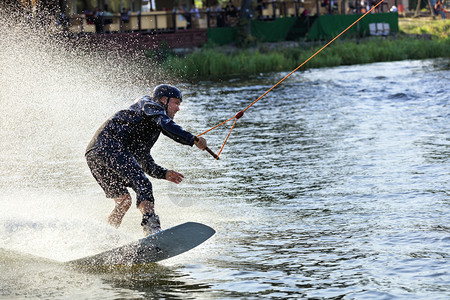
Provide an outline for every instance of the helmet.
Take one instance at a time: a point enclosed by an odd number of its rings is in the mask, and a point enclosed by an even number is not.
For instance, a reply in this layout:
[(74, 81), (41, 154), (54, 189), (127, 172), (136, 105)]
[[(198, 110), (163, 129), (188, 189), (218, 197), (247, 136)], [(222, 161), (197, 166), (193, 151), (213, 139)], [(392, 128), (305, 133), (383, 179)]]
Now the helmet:
[(177, 88), (173, 86), (165, 84), (161, 84), (161, 85), (156, 86), (153, 91), (153, 99), (158, 101), (163, 97), (167, 97), (168, 99), (173, 98), (177, 98), (181, 100), (182, 100), (182, 96), (181, 91)]

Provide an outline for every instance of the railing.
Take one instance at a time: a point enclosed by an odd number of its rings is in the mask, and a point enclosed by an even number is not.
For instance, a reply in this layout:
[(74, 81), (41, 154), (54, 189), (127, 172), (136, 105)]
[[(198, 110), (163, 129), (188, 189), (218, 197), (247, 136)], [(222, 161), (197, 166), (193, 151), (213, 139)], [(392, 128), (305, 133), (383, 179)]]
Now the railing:
[(69, 30), (76, 33), (103, 33), (144, 31), (164, 31), (176, 28), (182, 28), (186, 26), (180, 19), (177, 23), (177, 16), (172, 13), (161, 11), (163, 12), (137, 13), (131, 13), (125, 17), (119, 14), (104, 16), (91, 16), (83, 14), (79, 15), (75, 15), (70, 18), (69, 26)]
[[(146, 32), (150, 33), (159, 32), (172, 32), (187, 29), (204, 29), (216, 27), (223, 27), (236, 26), (239, 22), (239, 10), (232, 14), (225, 11), (208, 11), (210, 10), (193, 13), (185, 12), (187, 13), (164, 11), (156, 11), (139, 13), (137, 12), (132, 12), (125, 15), (118, 14), (112, 15), (102, 15), (98, 16), (81, 14), (70, 17), (65, 27), (71, 31), (77, 33), (107, 33), (130, 32)], [(331, 1), (327, 0), (291, 0), (286, 1), (265, 1), (258, 3), (255, 12), (255, 18), (262, 20), (272, 20), (281, 17), (297, 17), (303, 15), (316, 15), (318, 9), (320, 14), (338, 13), (338, 6), (331, 6)], [(361, 13), (362, 8), (358, 0), (354, 0), (359, 6), (355, 8), (351, 6), (345, 8), (353, 13)]]
[(238, 18), (228, 16), (224, 11), (218, 12), (182, 13), (162, 11), (152, 11), (154, 12), (143, 13), (131, 12), (125, 18), (119, 14), (104, 16), (91, 16), (83, 14), (73, 16), (69, 18), (68, 29), (75, 33), (106, 33), (129, 32), (170, 32), (187, 29), (205, 29), (215, 27), (237, 26)]
[(258, 14), (258, 19), (273, 19), (284, 16), (285, 17), (297, 17), (303, 14), (308, 11), (305, 7), (305, 3), (315, 3), (315, 0), (307, 0), (302, 2), (296, 1), (280, 1), (260, 2), (256, 10)]

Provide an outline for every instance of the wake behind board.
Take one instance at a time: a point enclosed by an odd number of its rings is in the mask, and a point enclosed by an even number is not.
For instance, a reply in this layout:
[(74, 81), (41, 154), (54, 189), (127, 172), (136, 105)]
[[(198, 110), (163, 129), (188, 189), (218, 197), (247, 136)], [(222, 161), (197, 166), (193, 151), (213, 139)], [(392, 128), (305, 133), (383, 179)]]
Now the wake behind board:
[(203, 224), (192, 222), (188, 222), (162, 231), (155, 234), (126, 245), (94, 255), (67, 262), (70, 264), (85, 265), (124, 265), (141, 264), (157, 262), (183, 253), (201, 244), (215, 234), (215, 230), (208, 226)]

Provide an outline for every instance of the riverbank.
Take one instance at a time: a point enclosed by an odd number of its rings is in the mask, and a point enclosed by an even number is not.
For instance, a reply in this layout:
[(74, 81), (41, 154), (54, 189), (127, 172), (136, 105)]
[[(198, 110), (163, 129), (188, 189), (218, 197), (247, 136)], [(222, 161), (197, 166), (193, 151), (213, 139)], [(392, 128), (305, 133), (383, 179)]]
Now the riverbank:
[[(244, 49), (230, 46), (226, 47), (207, 46), (185, 55), (181, 55), (167, 50), (164, 54), (158, 56), (160, 66), (165, 70), (169, 70), (173, 75), (186, 80), (207, 78), (212, 79), (217, 79), (238, 76), (248, 76), (261, 73), (270, 72), (291, 71), (306, 60), (328, 41), (318, 42), (295, 41), (297, 42), (273, 43), (266, 43)], [(444, 57), (450, 57), (450, 36), (450, 20), (434, 20), (430, 18), (401, 18), (399, 22), (400, 33), (387, 37), (372, 37), (361, 39), (339, 39), (302, 67), (302, 69), (328, 67), (389, 61), (395, 61), (411, 59), (422, 59)], [(154, 57), (154, 53), (150, 53), (149, 57)]]

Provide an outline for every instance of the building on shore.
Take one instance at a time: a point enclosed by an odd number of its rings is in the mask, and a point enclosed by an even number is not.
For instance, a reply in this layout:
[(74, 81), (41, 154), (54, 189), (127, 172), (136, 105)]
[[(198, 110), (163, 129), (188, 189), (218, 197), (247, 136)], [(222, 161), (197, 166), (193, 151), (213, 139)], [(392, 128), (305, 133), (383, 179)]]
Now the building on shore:
[[(222, 45), (236, 41), (238, 34), (237, 27), (240, 17), (245, 16), (242, 12), (246, 0), (222, 0), (227, 2), (217, 2), (221, 0), (164, 0), (21, 0), (21, 7), (39, 17), (39, 10), (50, 12), (53, 26), (56, 30), (63, 31), (95, 41), (113, 40), (124, 47), (136, 49), (147, 49), (159, 47), (164, 44), (172, 48), (189, 48), (201, 46), (207, 42)], [(280, 1), (252, 0), (250, 11), (247, 15), (250, 20), (249, 32), (256, 40), (270, 42), (274, 41), (297, 40), (303, 38), (316, 39), (327, 39), (343, 26), (371, 8), (376, 2), (363, 2), (355, 0), (344, 1), (324, 0), (284, 0)], [(383, 4), (377, 7), (359, 26), (355, 26), (355, 32), (351, 32), (351, 36), (387, 35), (398, 30), (398, 14), (401, 13), (397, 2), (402, 0), (384, 0)]]
[[(176, 11), (185, 14), (228, 11), (228, 1), (237, 10), (236, 14), (240, 15), (243, 9), (250, 10), (249, 16), (253, 18), (265, 19), (269, 20), (277, 17), (290, 16), (305, 14), (312, 15), (364, 13), (378, 2), (377, 0), (20, 0), (23, 6), (32, 7), (44, 7), (57, 9), (62, 13), (68, 16), (99, 11), (108, 14), (119, 14), (125, 11), (139, 13)], [(378, 12), (387, 12), (393, 9), (398, 11), (400, 14), (409, 11), (409, 0), (384, 0), (378, 9)], [(12, 0), (6, 0), (6, 2), (17, 2)]]

